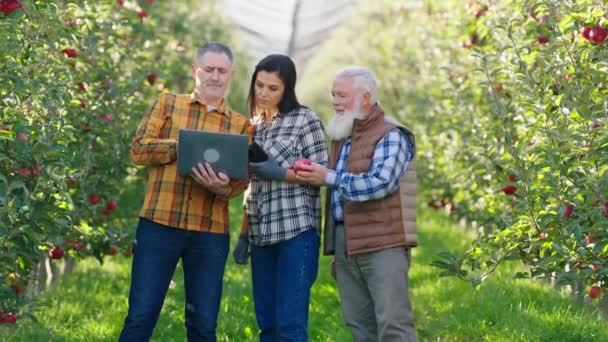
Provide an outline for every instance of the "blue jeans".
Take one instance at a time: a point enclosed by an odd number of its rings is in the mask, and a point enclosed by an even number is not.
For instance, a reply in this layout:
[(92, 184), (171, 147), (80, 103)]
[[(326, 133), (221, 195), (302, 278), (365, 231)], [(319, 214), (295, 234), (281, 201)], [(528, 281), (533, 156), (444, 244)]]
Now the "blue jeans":
[(169, 227), (144, 219), (140, 218), (136, 233), (136, 238), (133, 248), (133, 261), (131, 275), (131, 285), (129, 297), (129, 309), (119, 341), (123, 342), (148, 341), (156, 324), (171, 280), (179, 259), (182, 258), (186, 299), (185, 310), (185, 323), (187, 330), (188, 341), (217, 341), (215, 332), (222, 291), (222, 281), (229, 248), (229, 235), (190, 231)]
[(319, 237), (315, 229), (310, 229), (289, 240), (266, 246), (251, 246), (253, 296), (257, 321), (261, 331), (260, 342), (281, 341), (308, 341), (307, 331), (310, 296), (310, 290), (317, 276), (319, 255)]

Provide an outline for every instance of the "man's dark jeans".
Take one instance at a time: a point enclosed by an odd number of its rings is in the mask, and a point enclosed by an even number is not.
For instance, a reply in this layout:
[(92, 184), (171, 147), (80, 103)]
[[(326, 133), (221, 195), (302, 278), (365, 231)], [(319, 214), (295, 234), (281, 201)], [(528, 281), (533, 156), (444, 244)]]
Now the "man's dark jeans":
[(188, 341), (216, 341), (215, 333), (222, 292), (222, 281), (229, 248), (229, 235), (190, 231), (168, 227), (145, 219), (140, 218), (136, 233), (136, 238), (133, 248), (133, 258), (131, 286), (129, 297), (129, 309), (120, 338), (121, 342), (149, 341), (156, 324), (171, 280), (178, 261), (182, 259), (186, 297), (185, 314), (185, 323), (187, 330)]
[(310, 291), (318, 273), (319, 247), (320, 239), (315, 229), (310, 229), (289, 240), (266, 246), (251, 246), (251, 253), (253, 288), (253, 296), (257, 321), (261, 331), (260, 342), (283, 341), (308, 341), (307, 331), (310, 297)]

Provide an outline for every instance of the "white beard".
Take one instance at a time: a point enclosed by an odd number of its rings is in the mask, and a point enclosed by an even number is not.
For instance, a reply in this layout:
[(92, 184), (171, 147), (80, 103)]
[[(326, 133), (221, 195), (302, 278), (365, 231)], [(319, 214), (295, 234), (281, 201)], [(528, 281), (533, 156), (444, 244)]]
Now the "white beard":
[(337, 141), (345, 139), (351, 135), (353, 126), (356, 119), (362, 119), (366, 116), (361, 112), (360, 104), (355, 104), (355, 111), (345, 112), (341, 115), (335, 114), (331, 117), (327, 125), (326, 130), (327, 135), (333, 140)]

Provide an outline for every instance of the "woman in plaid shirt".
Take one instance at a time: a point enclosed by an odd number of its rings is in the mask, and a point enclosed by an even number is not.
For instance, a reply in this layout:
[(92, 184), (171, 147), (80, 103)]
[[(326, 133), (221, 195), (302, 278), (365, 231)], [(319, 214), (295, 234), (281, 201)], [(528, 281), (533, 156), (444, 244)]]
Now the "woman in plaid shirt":
[(310, 289), (317, 276), (321, 220), (320, 191), (319, 187), (303, 184), (296, 180), (296, 174), (292, 167), (297, 160), (306, 159), (314, 163), (326, 166), (328, 162), (328, 151), (322, 125), (313, 111), (299, 104), (295, 93), (296, 71), (293, 61), (285, 55), (269, 55), (258, 63), (253, 74), (249, 94), (249, 103), (254, 129), (254, 142), (261, 146), (268, 156), (267, 161), (250, 163), (253, 172), (249, 189), (246, 194), (246, 212), (249, 218), (249, 240), (251, 244), (253, 295), (257, 320), (261, 330), (260, 341), (306, 341)]

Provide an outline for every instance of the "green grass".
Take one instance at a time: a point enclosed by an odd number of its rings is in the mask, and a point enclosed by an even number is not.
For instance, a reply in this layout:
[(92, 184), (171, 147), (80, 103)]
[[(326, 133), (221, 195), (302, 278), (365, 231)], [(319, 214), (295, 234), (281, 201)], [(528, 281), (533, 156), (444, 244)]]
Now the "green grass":
[[(419, 220), (421, 232), (421, 246), (414, 251), (410, 277), (412, 303), (414, 307), (419, 340), (427, 341), (608, 341), (608, 325), (602, 321), (597, 321), (595, 309), (581, 306), (541, 282), (512, 279), (510, 271), (517, 265), (505, 265), (476, 292), (469, 284), (453, 278), (438, 278), (439, 270), (429, 265), (438, 252), (446, 250), (462, 250), (473, 237), (437, 214), (422, 210)], [(0, 326), (0, 340), (5, 341), (116, 341), (126, 313), (129, 285), (130, 259), (116, 256), (107, 258), (102, 267), (93, 259), (82, 261), (73, 273), (60, 282), (57, 289), (40, 298), (48, 303), (37, 315), (39, 323), (22, 320), (15, 326)], [(256, 341), (257, 328), (253, 311), (249, 267), (238, 266), (230, 259), (227, 266), (223, 298), (218, 326), (218, 340), (223, 341)], [(309, 328), (311, 341), (350, 341), (349, 332), (343, 325), (336, 284), (329, 275), (330, 258), (322, 257), (319, 274), (313, 289)], [(174, 278), (176, 286), (169, 290), (160, 319), (154, 332), (153, 341), (185, 341), (183, 276), (179, 267)], [(241, 216), (233, 205), (235, 226)]]

